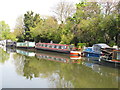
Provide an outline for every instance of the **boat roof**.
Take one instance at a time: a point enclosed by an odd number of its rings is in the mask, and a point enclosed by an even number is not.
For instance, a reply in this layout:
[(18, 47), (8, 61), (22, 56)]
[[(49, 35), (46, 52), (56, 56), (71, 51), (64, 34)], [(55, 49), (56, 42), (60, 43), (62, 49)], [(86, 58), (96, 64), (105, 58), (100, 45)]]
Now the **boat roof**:
[(50, 43), (36, 43), (39, 44), (44, 44), (55, 45), (67, 46), (71, 46), (69, 45), (64, 44), (60, 44)]
[(98, 44), (94, 44), (93, 46), (98, 46), (102, 48), (109, 48), (111, 47), (106, 44), (102, 43)]
[(120, 53), (120, 50), (112, 50), (115, 51), (119, 51)]

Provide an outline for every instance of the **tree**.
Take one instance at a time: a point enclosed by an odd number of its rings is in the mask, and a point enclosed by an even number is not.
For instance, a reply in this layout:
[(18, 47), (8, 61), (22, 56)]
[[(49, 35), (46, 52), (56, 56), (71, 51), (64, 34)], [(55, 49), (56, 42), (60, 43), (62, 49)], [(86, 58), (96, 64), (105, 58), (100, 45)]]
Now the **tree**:
[(11, 34), (14, 34), (18, 40), (19, 41), (23, 41), (24, 37), (23, 39), (24, 31), (24, 27), (23, 16), (19, 16), (16, 20), (16, 24), (14, 30), (15, 31)]
[(58, 20), (59, 21), (62, 23), (65, 23), (67, 18), (70, 16), (72, 16), (75, 11), (75, 8), (72, 3), (66, 2), (67, 1), (62, 1), (58, 3), (53, 11), (54, 12), (56, 17)]
[(108, 15), (113, 14), (115, 9), (118, 2), (117, 0), (105, 0), (104, 2), (102, 1), (98, 1), (98, 4), (101, 5), (101, 9), (103, 14), (106, 15)]
[(74, 33), (72, 31), (73, 24), (70, 20), (69, 17), (66, 21), (66, 24), (61, 24), (60, 26), (61, 28), (60, 33), (61, 39), (60, 43), (63, 44), (68, 44), (72, 43), (72, 41), (74, 37)]
[(100, 9), (99, 5), (95, 2), (81, 2), (77, 4), (76, 5), (76, 13), (72, 16), (74, 17), (70, 18), (71, 23), (72, 23), (74, 24), (71, 30), (72, 30), (73, 34), (75, 35), (73, 41), (75, 41), (75, 43), (82, 42), (87, 43), (91, 41), (91, 43), (93, 43), (92, 40), (93, 42), (95, 38), (96, 40), (95, 36), (96, 38), (96, 34), (99, 29), (99, 25), (97, 28), (97, 24), (98, 26), (100, 19), (99, 21), (100, 17)]
[(35, 28), (38, 23), (40, 22), (40, 18), (39, 14), (35, 14), (34, 16), (34, 12), (31, 11), (30, 13), (29, 11), (25, 14), (24, 15), (24, 31), (25, 29), (24, 33), (25, 31), (24, 36), (24, 40), (31, 41), (33, 41), (34, 40), (32, 36), (30, 31), (32, 30), (29, 28)]
[(8, 36), (10, 33), (10, 29), (9, 25), (4, 22), (6, 21), (0, 21), (0, 40), (8, 39), (9, 37)]
[(48, 42), (52, 40), (53, 41), (55, 42), (58, 41), (59, 37), (58, 33), (59, 35), (57, 28), (58, 30), (58, 25), (57, 20), (53, 17), (46, 17), (46, 19), (41, 19), (41, 20), (36, 26), (36, 27), (31, 28), (31, 34), (34, 38), (35, 37), (39, 36), (41, 41), (43, 41), (44, 43), (44, 41)]
[(32, 38), (30, 32), (30, 27), (33, 27), (33, 12), (32, 11), (30, 12), (26, 12), (28, 13), (24, 14), (24, 31), (25, 29), (24, 36), (24, 40), (27, 41), (25, 40), (29, 41), (33, 39)]

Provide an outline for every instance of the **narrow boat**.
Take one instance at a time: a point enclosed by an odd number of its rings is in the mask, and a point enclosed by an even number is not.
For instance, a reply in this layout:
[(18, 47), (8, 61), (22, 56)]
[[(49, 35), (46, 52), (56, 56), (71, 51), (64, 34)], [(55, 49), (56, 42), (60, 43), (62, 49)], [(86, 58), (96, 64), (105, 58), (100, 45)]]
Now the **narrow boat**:
[(16, 47), (21, 48), (34, 48), (35, 46), (35, 42), (32, 42), (26, 41), (24, 42), (18, 42), (16, 43)]
[(110, 53), (100, 57), (99, 61), (102, 62), (108, 62), (114, 64), (119, 64), (120, 66), (120, 50), (113, 50), (112, 54), (110, 51)]
[(69, 45), (61, 44), (47, 43), (36, 43), (35, 49), (36, 48), (37, 49), (46, 50), (53, 51), (66, 53), (70, 53), (70, 51), (74, 50), (74, 45)]

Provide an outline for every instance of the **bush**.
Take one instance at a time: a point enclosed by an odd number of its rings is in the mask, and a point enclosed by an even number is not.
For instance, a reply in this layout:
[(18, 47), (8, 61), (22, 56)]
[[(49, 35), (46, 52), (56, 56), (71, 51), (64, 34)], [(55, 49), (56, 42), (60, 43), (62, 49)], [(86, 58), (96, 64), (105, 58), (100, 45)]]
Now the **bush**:
[(78, 43), (77, 45), (78, 49), (80, 49), (84, 47), (85, 45), (86, 47), (86, 43)]

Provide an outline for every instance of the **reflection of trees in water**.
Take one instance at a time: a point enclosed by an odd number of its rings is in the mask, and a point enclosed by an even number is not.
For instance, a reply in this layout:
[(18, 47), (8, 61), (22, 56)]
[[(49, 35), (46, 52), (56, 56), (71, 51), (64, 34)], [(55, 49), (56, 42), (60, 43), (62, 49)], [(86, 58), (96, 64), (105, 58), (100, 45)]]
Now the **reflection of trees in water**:
[[(47, 60), (39, 59), (34, 58), (36, 57), (26, 57), (24, 68), (23, 73), (24, 71), (24, 76), (29, 79), (31, 79), (35, 77), (48, 78), (53, 83), (51, 83), (53, 87), (66, 87), (85, 88), (101, 88), (108, 87), (108, 88), (112, 87), (117, 87), (118, 85), (118, 84), (117, 80), (116, 80), (114, 75), (109, 74), (107, 75), (105, 74), (101, 75), (98, 73), (94, 71), (90, 68), (84, 65), (70, 64), (55, 62)], [(110, 67), (109, 71), (107, 68), (107, 71), (105, 70), (106, 73), (113, 72), (111, 73), (116, 73), (115, 70)], [(111, 71), (113, 70), (114, 70), (115, 71)], [(56, 77), (57, 74), (57, 79)]]
[[(34, 57), (30, 58), (28, 56), (25, 62), (24, 71), (24, 75), (27, 79), (31, 79), (35, 77), (48, 78), (49, 80), (50, 82), (51, 80), (52, 87), (70, 87), (72, 86), (70, 82), (66, 81), (63, 77), (64, 76), (60, 76), (59, 73), (58, 74), (60, 68), (62, 67), (59, 65), (63, 63), (54, 62), (52, 61), (48, 61), (44, 59), (43, 60), (39, 59), (39, 60)], [(63, 64), (64, 66), (64, 63)]]
[[(54, 64), (50, 63), (45, 62), (47, 61), (46, 60), (42, 60), (42, 61), (37, 59), (34, 57), (28, 58), (30, 57), (26, 57), (26, 59), (24, 67), (24, 76), (26, 76), (26, 77), (31, 79), (31, 78), (35, 77), (39, 77), (41, 73), (41, 77), (44, 78), (48, 77), (49, 76), (53, 73), (55, 73), (53, 72), (57, 69), (52, 66)], [(47, 67), (46, 66), (47, 63)]]
[(22, 75), (23, 75), (23, 71), (24, 65), (25, 56), (18, 54), (14, 54), (13, 59), (14, 57), (14, 63), (16, 67), (16, 70), (17, 74)]
[(65, 77), (59, 77), (61, 76), (57, 73), (53, 73), (49, 78), (49, 81), (51, 81), (50, 86), (51, 87), (55, 88), (53, 87), (60, 88), (73, 88), (73, 86), (70, 80), (68, 81), (63, 78)]
[(11, 55), (7, 53), (7, 52), (0, 48), (0, 63), (5, 63), (5, 60), (6, 62), (9, 58), (10, 56)]

